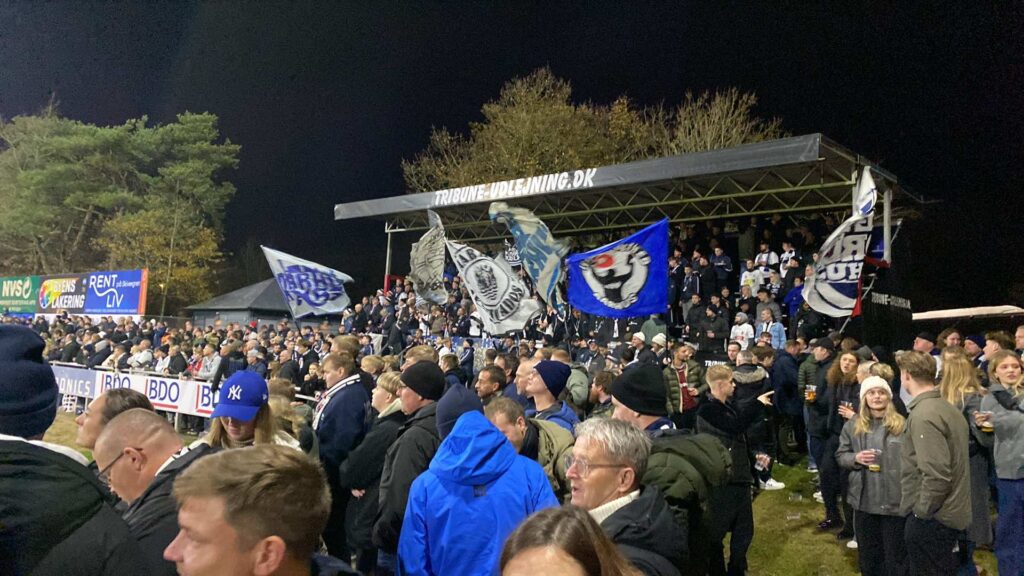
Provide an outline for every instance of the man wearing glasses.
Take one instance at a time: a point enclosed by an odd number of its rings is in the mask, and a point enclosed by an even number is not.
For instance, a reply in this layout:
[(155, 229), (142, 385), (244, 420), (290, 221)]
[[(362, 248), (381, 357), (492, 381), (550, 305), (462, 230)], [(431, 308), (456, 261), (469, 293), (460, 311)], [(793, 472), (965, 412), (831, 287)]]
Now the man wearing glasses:
[(139, 543), (144, 561), (148, 564), (150, 574), (176, 574), (175, 565), (163, 559), (163, 551), (178, 533), (177, 508), (171, 492), (174, 480), (198, 458), (214, 451), (208, 444), (198, 442), (183, 450), (181, 440), (167, 420), (154, 412), (141, 408), (133, 408), (111, 419), (97, 439), (95, 455), (100, 481), (106, 483), (128, 506), (123, 515), (131, 533)]
[(571, 504), (587, 509), (631, 563), (645, 574), (676, 575), (682, 562), (686, 536), (678, 526), (665, 500), (655, 487), (642, 485), (640, 481), (646, 470), (652, 444), (646, 433), (627, 422), (606, 418), (585, 420), (576, 427), (577, 438), (571, 455), (566, 458), (566, 475), (571, 484)]

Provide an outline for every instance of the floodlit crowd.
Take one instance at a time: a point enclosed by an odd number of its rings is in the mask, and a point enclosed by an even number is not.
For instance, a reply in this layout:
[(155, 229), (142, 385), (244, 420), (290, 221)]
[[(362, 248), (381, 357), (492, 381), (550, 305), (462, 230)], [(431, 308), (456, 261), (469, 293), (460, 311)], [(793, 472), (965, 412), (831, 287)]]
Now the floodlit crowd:
[[(974, 549), (994, 548), (1002, 574), (1024, 574), (1024, 330), (971, 335), (953, 329), (917, 335), (912, 349), (893, 354), (840, 333), (801, 300), (802, 279), (819, 237), (810, 226), (784, 229), (776, 218), (747, 226), (676, 229), (670, 263), (669, 310), (648, 318), (612, 319), (550, 309), (517, 333), (489, 335), (456, 274), (445, 278), (449, 301), (420, 307), (412, 284), (402, 283), (356, 302), (338, 321), (311, 325), (215, 323), (209, 326), (62, 315), (25, 326), (0, 324), (0, 574), (310, 574), (697, 575), (744, 574), (754, 533), (753, 500), (762, 492), (786, 488), (774, 475), (778, 463), (805, 465), (820, 478), (821, 529), (857, 551), (863, 574), (975, 574)], [(140, 392), (114, 388), (89, 401), (76, 419), (78, 451), (42, 441), (62, 401), (47, 360), (118, 370), (143, 370), (212, 381), (220, 396), (211, 418), (185, 423), (199, 439), (186, 441)], [(738, 244), (737, 267), (722, 248), (726, 237)]]

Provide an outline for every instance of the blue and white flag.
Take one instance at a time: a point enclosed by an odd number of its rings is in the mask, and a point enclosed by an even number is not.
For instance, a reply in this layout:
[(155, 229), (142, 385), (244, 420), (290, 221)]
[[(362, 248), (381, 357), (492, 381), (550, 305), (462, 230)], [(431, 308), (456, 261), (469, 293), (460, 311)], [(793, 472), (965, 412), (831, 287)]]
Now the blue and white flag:
[(496, 222), (505, 223), (515, 240), (516, 247), (523, 266), (533, 280), (538, 292), (548, 304), (560, 311), (564, 309), (564, 303), (557, 286), (564, 278), (560, 260), (568, 253), (568, 248), (560, 241), (554, 239), (546, 225), (529, 210), (524, 208), (510, 207), (505, 202), (492, 202), (489, 208), (490, 219)]
[(290, 308), (294, 319), (312, 314), (319, 315), (339, 313), (349, 306), (350, 300), (344, 288), (343, 283), (354, 281), (351, 277), (336, 270), (265, 247), (262, 247), (271, 270)]
[(542, 306), (538, 301), (530, 297), (530, 293), (523, 281), (514, 273), (502, 257), (493, 259), (468, 246), (449, 241), (446, 241), (447, 247), (473, 302), (476, 306), (484, 325), (484, 330), (491, 335), (501, 335), (510, 331), (521, 330), (532, 317), (541, 312)]
[(582, 254), (573, 255), (568, 258), (569, 280), (569, 303), (584, 312), (606, 317), (625, 318), (666, 312), (668, 288), (668, 220), (663, 220), (621, 240)]
[(819, 259), (814, 265), (814, 275), (805, 279), (803, 296), (813, 310), (832, 317), (843, 317), (851, 315), (857, 302), (859, 284), (864, 260), (869, 251), (873, 225), (873, 211), (877, 198), (877, 190), (869, 168), (865, 166), (858, 181), (855, 197), (857, 209), (826, 240), (819, 253)]

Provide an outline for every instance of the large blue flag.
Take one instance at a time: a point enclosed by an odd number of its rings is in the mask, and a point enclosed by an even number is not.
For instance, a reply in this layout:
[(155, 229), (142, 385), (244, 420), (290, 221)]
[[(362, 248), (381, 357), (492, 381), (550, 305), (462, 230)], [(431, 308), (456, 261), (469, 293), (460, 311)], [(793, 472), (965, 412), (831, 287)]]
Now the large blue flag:
[(668, 287), (668, 220), (663, 220), (621, 240), (585, 253), (573, 255), (568, 258), (569, 281), (568, 288), (570, 304), (584, 312), (606, 317), (623, 318), (666, 312)]

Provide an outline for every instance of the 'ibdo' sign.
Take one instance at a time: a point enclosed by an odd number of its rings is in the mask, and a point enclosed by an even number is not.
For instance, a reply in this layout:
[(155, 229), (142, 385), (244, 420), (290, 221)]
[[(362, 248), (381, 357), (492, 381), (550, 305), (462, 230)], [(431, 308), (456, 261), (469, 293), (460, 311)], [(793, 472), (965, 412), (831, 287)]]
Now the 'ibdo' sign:
[(205, 416), (210, 416), (218, 400), (219, 391), (214, 392), (210, 384), (203, 382), (195, 382), (195, 413)]
[(178, 411), (181, 394), (180, 383), (176, 380), (167, 380), (159, 378), (147, 377), (145, 381), (145, 386), (146, 394), (155, 408), (167, 410)]
[(130, 375), (113, 372), (98, 372), (99, 392), (101, 394), (115, 388), (131, 388), (131, 379)]

